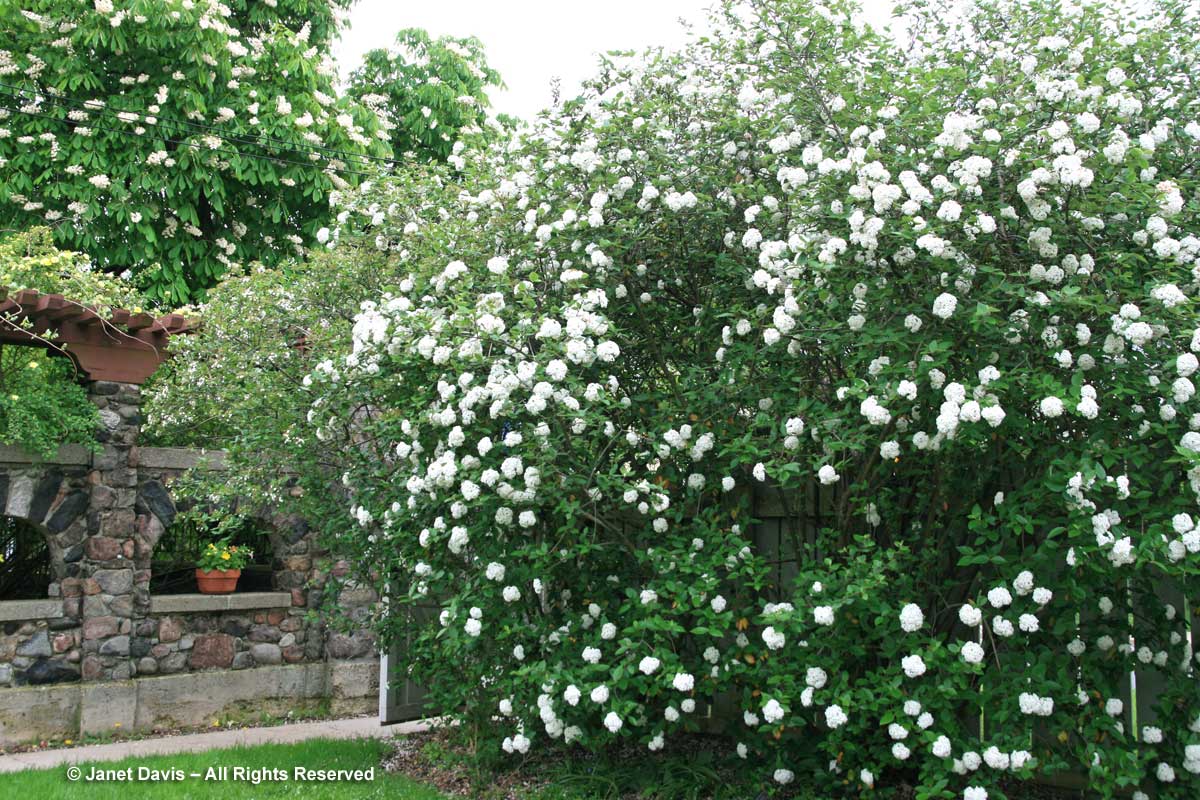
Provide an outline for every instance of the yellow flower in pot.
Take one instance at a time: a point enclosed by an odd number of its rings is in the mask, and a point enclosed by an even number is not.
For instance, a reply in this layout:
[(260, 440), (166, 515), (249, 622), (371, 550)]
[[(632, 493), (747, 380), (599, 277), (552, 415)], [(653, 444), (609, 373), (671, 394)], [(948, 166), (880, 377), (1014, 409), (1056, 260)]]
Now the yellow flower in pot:
[(250, 549), (230, 544), (228, 537), (213, 543), (209, 543), (198, 560), (195, 574), (199, 591), (206, 594), (225, 594), (234, 592), (243, 567), (248, 564), (254, 553)]

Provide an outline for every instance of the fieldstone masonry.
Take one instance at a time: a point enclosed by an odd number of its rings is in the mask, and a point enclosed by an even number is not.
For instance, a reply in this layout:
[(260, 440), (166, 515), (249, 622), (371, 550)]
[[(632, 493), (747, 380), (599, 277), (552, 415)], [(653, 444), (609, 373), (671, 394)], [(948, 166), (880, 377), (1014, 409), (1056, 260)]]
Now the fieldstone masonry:
[(140, 389), (137, 385), (100, 381), (89, 385), (89, 396), (98, 407), (101, 424), (96, 437), (101, 450), (93, 459), (89, 477), (91, 493), (88, 511), (88, 535), (85, 542), (81, 579), (84, 610), (82, 676), (85, 680), (124, 680), (133, 676), (130, 648), (134, 619), (148, 613), (149, 599), (150, 554), (148, 550), (139, 556), (135, 533), (135, 504), (138, 476), (130, 457), (140, 426)]
[[(0, 602), (0, 745), (19, 740), (20, 730), (44, 732), (49, 723), (33, 712), (10, 719), (6, 708), (34, 708), (22, 687), (79, 684), (141, 685), (139, 681), (176, 681), (192, 673), (228, 670), (231, 675), (266, 670), (251, 680), (230, 678), (228, 686), (261, 687), (265, 682), (284, 692), (291, 678), (269, 678), (268, 671), (344, 664), (321, 677), (305, 671), (303, 697), (376, 691), (375, 642), (365, 625), (360, 630), (332, 632), (310, 612), (329, 574), (342, 575), (346, 566), (317, 551), (314, 536), (301, 518), (268, 515), (273, 551), (273, 592), (221, 596), (179, 595), (152, 597), (149, 591), (153, 550), (177, 513), (169, 488), (188, 468), (222, 468), (221, 454), (138, 447), (140, 390), (135, 384), (96, 380), (87, 389), (101, 416), (94, 451), (74, 446), (62, 447), (56, 457), (44, 462), (12, 447), (0, 447), (0, 511), (31, 523), (46, 535), (55, 575), (46, 600)], [(369, 592), (349, 589), (340, 598), (355, 619), (365, 623), (378, 598)], [(108, 695), (87, 688), (68, 702), (80, 703), (80, 719), (97, 719), (87, 700)], [(155, 713), (138, 711), (139, 726), (153, 724)], [(370, 707), (373, 697), (340, 697)], [(260, 689), (247, 690), (251, 703)]]

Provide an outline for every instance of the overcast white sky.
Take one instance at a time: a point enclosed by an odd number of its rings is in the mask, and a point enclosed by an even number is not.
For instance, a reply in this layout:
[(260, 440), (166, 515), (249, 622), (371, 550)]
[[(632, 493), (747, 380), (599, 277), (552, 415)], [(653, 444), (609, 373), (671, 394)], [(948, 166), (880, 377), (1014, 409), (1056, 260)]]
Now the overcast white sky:
[[(574, 96), (582, 80), (594, 72), (595, 54), (611, 50), (636, 50), (655, 45), (675, 46), (685, 41), (686, 33), (678, 21), (681, 17), (702, 26), (711, 0), (603, 0), (599, 2), (560, 0), (359, 0), (350, 13), (351, 26), (334, 49), (343, 77), (359, 64), (365, 51), (392, 45), (397, 31), (407, 27), (424, 28), (434, 35), (475, 36), (484, 42), (490, 65), (500, 72), (508, 88), (491, 94), (494, 111), (529, 118), (550, 103), (552, 78), (562, 78), (564, 97)], [(865, 17), (875, 23), (886, 18), (891, 0), (864, 0)]]

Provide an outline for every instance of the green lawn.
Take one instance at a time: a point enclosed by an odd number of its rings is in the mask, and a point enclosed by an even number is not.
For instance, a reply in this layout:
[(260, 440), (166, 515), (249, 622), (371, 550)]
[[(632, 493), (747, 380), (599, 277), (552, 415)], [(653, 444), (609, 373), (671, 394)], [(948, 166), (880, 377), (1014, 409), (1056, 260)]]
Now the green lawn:
[[(308, 800), (340, 800), (352, 798), (386, 798), (390, 800), (444, 800), (438, 792), (402, 777), (383, 774), (378, 766), (387, 744), (373, 740), (340, 741), (319, 739), (291, 745), (264, 745), (206, 752), (130, 759), (114, 762), (79, 764), (83, 779), (69, 781), (66, 767), (1, 775), (0, 782), (5, 797), (32, 800), (124, 800), (144, 797), (195, 800), (210, 798), (260, 800), (275, 798), (304, 798)], [(149, 781), (119, 780), (108, 782), (90, 782), (85, 779), (92, 768), (110, 770), (146, 768), (163, 771), (179, 770), (186, 776), (183, 780)], [(297, 766), (317, 770), (364, 770), (375, 767), (374, 781), (295, 781), (293, 771)], [(263, 781), (255, 785), (248, 780), (233, 780), (233, 767), (287, 771), (287, 781)], [(211, 767), (229, 767), (229, 780), (205, 780), (204, 775)], [(199, 778), (190, 777), (190, 773), (201, 773)]]

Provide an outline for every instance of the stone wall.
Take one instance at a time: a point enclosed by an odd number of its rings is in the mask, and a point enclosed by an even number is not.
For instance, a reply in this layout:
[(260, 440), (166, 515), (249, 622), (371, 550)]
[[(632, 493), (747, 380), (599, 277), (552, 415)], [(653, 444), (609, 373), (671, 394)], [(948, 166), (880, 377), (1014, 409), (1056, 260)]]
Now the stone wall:
[[(47, 535), (56, 576), (45, 601), (0, 601), (0, 687), (91, 680), (123, 680), (137, 676), (219, 668), (240, 669), (263, 665), (374, 658), (376, 640), (366, 624), (378, 598), (368, 590), (344, 590), (338, 605), (362, 626), (353, 630), (331, 630), (308, 610), (318, 604), (328, 574), (343, 576), (347, 565), (318, 552), (313, 533), (301, 518), (267, 515), (273, 554), (272, 591), (219, 597), (199, 595), (149, 595), (153, 549), (176, 516), (171, 486), (190, 469), (224, 469), (223, 454), (174, 449), (129, 447), (125, 453), (109, 440), (98, 454), (70, 446), (46, 463), (13, 448), (0, 447), (0, 505), (9, 514), (34, 523)], [(104, 417), (118, 435), (130, 414)]]
[[(87, 572), (86, 545), (93, 522), (87, 512), (91, 504), (90, 455), (82, 448), (67, 448), (56, 464), (39, 464), (15, 450), (22, 458), (0, 468), (0, 506), (8, 516), (26, 521), (45, 534), (54, 569), (47, 601), (22, 604), (0, 612), (0, 686), (79, 680), (83, 657), (81, 625), (84, 609), (83, 588)], [(102, 590), (94, 579), (86, 585), (97, 597)]]
[[(80, 676), (79, 662), (81, 657), (79, 630), (74, 621), (57, 618), (11, 620), (4, 622), (0, 642), (0, 686), (10, 685), (43, 684), (78, 680)], [(66, 629), (61, 628), (64, 624), (72, 626)], [(34, 613), (45, 613), (42, 609)]]
[(165, 674), (214, 668), (243, 669), (258, 666), (323, 660), (322, 641), (318, 635), (309, 636), (309, 625), (301, 611), (291, 606), (291, 594), (286, 592), (238, 594), (222, 597), (167, 596), (153, 599), (151, 616), (139, 623), (136, 674)]
[(378, 687), (378, 666), (368, 662), (327, 662), (259, 667), (237, 671), (220, 670), (141, 677), (125, 681), (90, 681), (0, 690), (0, 745), (126, 731), (140, 732), (189, 726), (207, 726), (225, 719), (256, 719), (263, 713), (283, 717), (292, 710), (321, 704), (336, 714), (352, 714), (373, 710)]
[[(341, 594), (342, 607), (362, 624), (353, 630), (334, 629), (313, 612), (329, 574), (344, 574), (345, 566), (318, 551), (314, 534), (301, 518), (267, 514), (273, 552), (272, 591), (226, 595), (150, 595), (153, 550), (176, 515), (171, 485), (190, 469), (224, 469), (222, 453), (138, 447), (140, 389), (132, 384), (93, 382), (87, 388), (101, 415), (95, 450), (69, 445), (45, 461), (11, 447), (0, 447), (0, 510), (33, 525), (46, 536), (55, 575), (45, 600), (0, 601), (0, 746), (42, 735), (48, 725), (68, 736), (88, 731), (87, 719), (105, 712), (88, 704), (113, 701), (100, 687), (110, 683), (117, 695), (142, 698), (139, 681), (154, 679), (159, 694), (188, 674), (211, 674), (230, 688), (219, 697), (246, 709), (258, 704), (286, 702), (286, 694), (262, 695), (263, 684), (286, 690), (290, 679), (268, 677), (293, 667), (320, 668), (304, 672), (303, 696), (332, 692), (344, 710), (373, 708), (379, 684), (375, 640), (365, 624), (378, 599), (368, 591), (348, 590)], [(65, 703), (77, 709), (55, 721), (35, 718)], [(157, 713), (145, 713), (137, 725), (152, 725)], [(58, 690), (65, 684), (97, 687), (80, 691)], [(194, 703), (182, 706), (212, 710), (212, 703)]]

